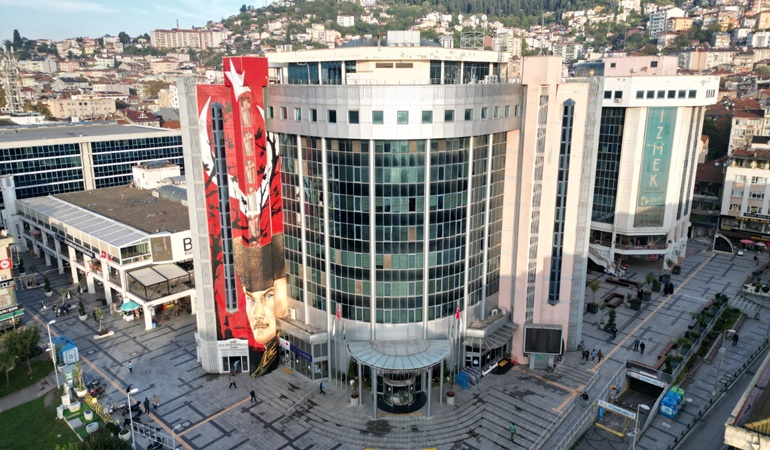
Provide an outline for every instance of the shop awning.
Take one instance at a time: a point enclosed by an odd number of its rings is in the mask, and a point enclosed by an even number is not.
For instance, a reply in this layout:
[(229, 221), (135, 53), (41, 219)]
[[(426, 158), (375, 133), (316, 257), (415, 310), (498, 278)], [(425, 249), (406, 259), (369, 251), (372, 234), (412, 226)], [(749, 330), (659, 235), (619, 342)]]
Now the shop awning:
[(356, 360), (365, 365), (386, 372), (413, 372), (427, 369), (441, 362), (448, 357), (450, 350), (450, 340), (407, 340), (405, 341), (366, 341), (352, 342), (347, 345), (350, 355)]
[(505, 324), (486, 337), (466, 337), (463, 342), (465, 346), (467, 346), (484, 349), (490, 349), (499, 348), (505, 345), (511, 340), (515, 327), (511, 324)]

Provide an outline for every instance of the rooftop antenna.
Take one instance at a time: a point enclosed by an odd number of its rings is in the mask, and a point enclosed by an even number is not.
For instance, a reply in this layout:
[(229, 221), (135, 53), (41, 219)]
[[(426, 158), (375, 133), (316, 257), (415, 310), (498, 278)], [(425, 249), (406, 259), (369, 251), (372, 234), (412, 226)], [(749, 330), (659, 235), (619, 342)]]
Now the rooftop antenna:
[(176, 28), (178, 31), (179, 27), (179, 22), (177, 18), (176, 23)]

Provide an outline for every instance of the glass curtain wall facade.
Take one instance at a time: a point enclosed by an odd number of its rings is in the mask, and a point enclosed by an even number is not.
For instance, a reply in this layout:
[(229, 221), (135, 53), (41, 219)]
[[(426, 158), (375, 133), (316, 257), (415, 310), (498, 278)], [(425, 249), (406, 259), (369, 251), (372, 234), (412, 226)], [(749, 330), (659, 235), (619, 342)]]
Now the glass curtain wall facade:
[[(334, 312), (339, 302), (344, 319), (385, 324), (415, 323), (451, 316), (462, 302), (467, 280), (470, 306), (498, 292), (502, 222), (502, 205), (506, 133), (474, 136), (473, 162), (471, 163), (471, 137), (430, 140), (373, 140), (327, 139), (323, 141), (326, 157), (322, 156), (321, 138), (303, 136), (297, 149), (297, 136), (284, 134), (280, 136), (283, 171), (284, 210), (288, 292), (292, 299), (309, 302), (310, 307)], [(324, 206), (327, 210), (328, 248), (324, 245)], [(327, 165), (327, 182), (324, 186), (322, 161)], [(326, 285), (326, 265), (328, 261), (330, 285)], [(303, 239), (307, 269), (303, 269)], [(327, 288), (331, 305), (326, 304)]]
[(602, 108), (599, 138), (592, 215), (592, 221), (614, 224), (617, 189), (617, 183), (622, 146), (623, 132), (625, 116), (625, 108)]

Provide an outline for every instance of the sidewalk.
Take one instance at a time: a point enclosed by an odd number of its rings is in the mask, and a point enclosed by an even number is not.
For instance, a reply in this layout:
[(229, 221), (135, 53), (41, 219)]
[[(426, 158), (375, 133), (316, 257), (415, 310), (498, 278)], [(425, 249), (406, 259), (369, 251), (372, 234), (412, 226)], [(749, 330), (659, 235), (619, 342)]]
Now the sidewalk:
[[(0, 412), (6, 411), (15, 407), (29, 402), (43, 396), (56, 387), (52, 371), (50, 375), (34, 384), (14, 393), (1, 398), (0, 399)], [(18, 368), (24, 370), (24, 366)]]

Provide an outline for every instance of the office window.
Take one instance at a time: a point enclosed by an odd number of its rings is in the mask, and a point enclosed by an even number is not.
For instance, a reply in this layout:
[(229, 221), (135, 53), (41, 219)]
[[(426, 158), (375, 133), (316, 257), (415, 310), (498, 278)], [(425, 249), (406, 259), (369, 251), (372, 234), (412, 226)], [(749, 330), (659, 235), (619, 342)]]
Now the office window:
[(764, 199), (765, 195), (765, 193), (761, 191), (750, 191), (749, 199)]
[(281, 107), (280, 110), (280, 115), (282, 120), (286, 120), (288, 117), (287, 107)]
[(372, 123), (375, 124), (383, 124), (383, 111), (372, 111)]
[(689, 90), (688, 93), (688, 98), (692, 99), (696, 98), (696, 90)]
[(331, 123), (337, 123), (337, 115), (336, 110), (328, 110), (328, 122)]
[(469, 121), (472, 120), (473, 113), (472, 115), (473, 110), (470, 108), (466, 108), (464, 114), (464, 119), (465, 121)]
[(455, 111), (453, 110), (445, 110), (445, 114), (444, 121), (447, 122), (454, 122), (454, 115)]
[(665, 98), (665, 91), (663, 90), (658, 90), (657, 93), (657, 97), (658, 99), (662, 99)]
[(612, 91), (604, 91), (604, 99), (611, 99), (612, 97)]
[(425, 124), (429, 124), (433, 123), (433, 111), (422, 111), (422, 123)]
[(408, 124), (408, 111), (397, 111), (397, 123), (400, 124)]
[(300, 121), (302, 120), (301, 109), (302, 108), (294, 108), (294, 120), (296, 121)]
[(488, 117), (488, 107), (482, 107), (481, 110), (481, 119), (487, 119)]
[(744, 193), (744, 191), (743, 190), (735, 189), (731, 191), (731, 196), (736, 197), (743, 197)]
[(623, 95), (623, 91), (614, 91), (614, 98), (617, 99), (622, 99)]
[(753, 176), (751, 180), (751, 183), (754, 184), (763, 184), (761, 185), (767, 184), (767, 177), (761, 177)]
[(741, 183), (745, 183), (747, 178), (746, 179), (746, 175), (735, 175), (734, 180), (734, 182)]
[(269, 119), (273, 119), (274, 117), (274, 109), (272, 106), (268, 106), (267, 109), (267, 118)]
[(616, 68), (616, 63), (612, 62), (614, 63), (610, 63), (610, 67), (612, 68)]
[(499, 106), (494, 106), (493, 113), (493, 118), (499, 118)]
[(651, 68), (655, 68), (658, 67), (658, 61), (651, 61)]
[(636, 91), (636, 99), (643, 99), (644, 97), (644, 91), (638, 90), (640, 91)]
[(684, 99), (686, 94), (686, 91), (684, 90), (680, 90), (679, 89), (677, 98), (682, 99)]
[(648, 90), (646, 93), (646, 98), (649, 99), (654, 99), (655, 91), (651, 90)]
[(671, 90), (667, 91), (667, 98), (670, 99), (675, 99), (676, 97), (676, 91), (674, 90)]
[(506, 105), (504, 111), (504, 116), (506, 117), (510, 117), (510, 105)]
[(310, 109), (309, 112), (310, 112), (310, 116), (309, 118), (311, 122), (317, 122), (317, 110), (315, 109)]
[(520, 105), (515, 105), (514, 110), (514, 116), (518, 117), (520, 113)]
[(351, 110), (349, 111), (348, 112), (348, 120), (349, 124), (359, 124), (359, 111), (355, 110)]

